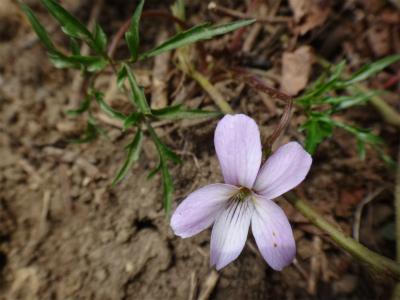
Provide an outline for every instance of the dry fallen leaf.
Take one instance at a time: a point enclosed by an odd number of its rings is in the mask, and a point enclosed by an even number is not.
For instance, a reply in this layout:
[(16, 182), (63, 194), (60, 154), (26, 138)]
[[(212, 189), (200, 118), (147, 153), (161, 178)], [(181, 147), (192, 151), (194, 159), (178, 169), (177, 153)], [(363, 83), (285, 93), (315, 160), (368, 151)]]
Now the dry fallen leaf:
[(307, 8), (309, 5), (310, 0), (289, 0), (289, 2), (291, 9), (293, 13), (295, 22), (298, 23), (301, 19), (307, 12)]
[(292, 10), (296, 24), (295, 31), (302, 35), (308, 32), (308, 31), (324, 24), (331, 10), (329, 6), (322, 6), (319, 1), (313, 0), (290, 0), (290, 6)]
[(361, 201), (364, 195), (364, 191), (359, 189), (360, 190), (355, 190), (351, 191), (343, 190), (340, 192), (340, 196), (336, 205), (335, 210), (336, 216), (343, 217), (347, 217), (351, 214), (350, 210), (358, 203)]
[(372, 50), (377, 57), (381, 57), (386, 55), (389, 53), (390, 49), (390, 31), (389, 26), (385, 26), (382, 22), (381, 24), (376, 24), (374, 25), (367, 31), (368, 41)]
[(285, 93), (291, 96), (297, 95), (306, 85), (308, 81), (311, 71), (312, 63), (313, 65), (316, 61), (314, 50), (311, 46), (302, 46), (293, 53), (285, 52), (282, 59), (282, 77), (280, 90)]

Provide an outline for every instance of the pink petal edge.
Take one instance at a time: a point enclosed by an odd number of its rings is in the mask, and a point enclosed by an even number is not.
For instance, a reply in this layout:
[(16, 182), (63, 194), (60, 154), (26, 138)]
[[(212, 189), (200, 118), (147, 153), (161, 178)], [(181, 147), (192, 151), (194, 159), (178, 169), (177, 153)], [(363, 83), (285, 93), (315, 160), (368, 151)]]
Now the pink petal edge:
[(292, 262), (296, 253), (296, 247), (291, 226), (283, 210), (274, 202), (261, 196), (253, 194), (253, 198), (255, 199), (255, 210), (251, 221), (252, 231), (260, 252), (269, 265), (275, 270), (279, 271)]
[(299, 143), (295, 142), (290, 142), (279, 147), (272, 156), (268, 158), (268, 159), (258, 173), (257, 177), (253, 186), (253, 190), (259, 194), (269, 199), (273, 199), (292, 189), (301, 183), (309, 172), (312, 161), (311, 155), (305, 151)]
[(251, 188), (256, 178), (261, 162), (262, 153), (261, 152), (261, 146), (260, 133), (257, 125), (253, 119), (243, 114), (232, 116), (227, 114), (218, 124), (215, 133), (214, 142), (216, 151), (220, 164), (225, 183), (244, 186), (244, 187)]
[(210, 250), (210, 266), (216, 265), (216, 269), (219, 270), (237, 258), (243, 249), (247, 238), (250, 222), (254, 209), (254, 205), (251, 201), (235, 200), (237, 201), (232, 203), (227, 207), (223, 207), (214, 225), (212, 232)]
[(200, 189), (192, 193), (180, 204), (172, 215), (170, 225), (176, 235), (186, 238), (194, 235), (208, 228), (216, 219), (226, 201), (240, 190), (236, 186), (225, 184), (211, 184)]

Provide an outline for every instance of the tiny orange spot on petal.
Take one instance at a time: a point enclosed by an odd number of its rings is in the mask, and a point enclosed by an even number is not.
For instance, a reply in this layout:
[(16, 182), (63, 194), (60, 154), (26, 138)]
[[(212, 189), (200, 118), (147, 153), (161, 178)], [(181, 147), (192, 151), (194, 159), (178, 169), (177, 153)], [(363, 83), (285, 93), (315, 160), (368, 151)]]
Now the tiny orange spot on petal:
[(277, 247), (277, 245), (278, 244), (274, 243), (274, 246)]
[(273, 231), (273, 236), (276, 236), (274, 232)]

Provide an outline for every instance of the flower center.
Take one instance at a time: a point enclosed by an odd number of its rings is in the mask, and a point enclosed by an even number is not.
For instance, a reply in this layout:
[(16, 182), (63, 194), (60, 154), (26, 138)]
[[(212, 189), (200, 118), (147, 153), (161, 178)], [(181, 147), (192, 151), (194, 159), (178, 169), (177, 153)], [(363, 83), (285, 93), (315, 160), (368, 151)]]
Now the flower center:
[(235, 195), (235, 196), (241, 200), (245, 200), (247, 198), (251, 196), (251, 193), (249, 189), (244, 187)]

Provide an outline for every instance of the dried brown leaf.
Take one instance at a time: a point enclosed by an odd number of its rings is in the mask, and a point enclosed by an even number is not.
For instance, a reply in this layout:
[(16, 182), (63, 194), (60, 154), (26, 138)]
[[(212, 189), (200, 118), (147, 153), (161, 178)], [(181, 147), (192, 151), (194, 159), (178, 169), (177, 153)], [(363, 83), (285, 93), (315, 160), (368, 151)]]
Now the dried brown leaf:
[(311, 46), (302, 46), (293, 53), (285, 52), (282, 59), (282, 77), (281, 86), (280, 90), (285, 93), (291, 96), (297, 95), (307, 84), (311, 71), (312, 63), (313, 65), (316, 61), (314, 50)]

